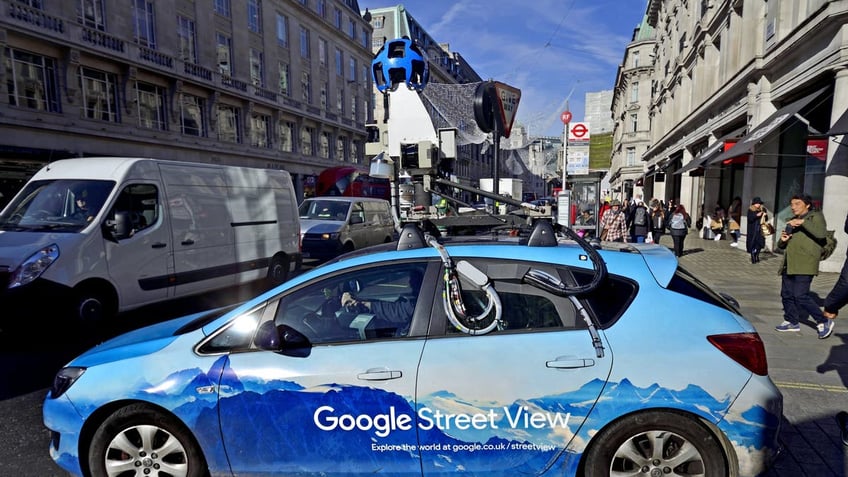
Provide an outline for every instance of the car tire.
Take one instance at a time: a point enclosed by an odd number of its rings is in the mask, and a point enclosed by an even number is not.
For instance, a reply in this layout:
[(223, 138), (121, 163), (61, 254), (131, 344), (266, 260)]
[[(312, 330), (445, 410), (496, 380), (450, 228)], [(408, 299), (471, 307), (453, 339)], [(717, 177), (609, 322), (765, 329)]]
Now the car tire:
[[(209, 476), (205, 460), (198, 446), (188, 430), (174, 418), (143, 404), (133, 404), (120, 409), (105, 420), (94, 434), (88, 456), (88, 463), (91, 477), (114, 477), (129, 471), (136, 471), (132, 475), (177, 475), (189, 477), (200, 477)], [(164, 455), (158, 454), (164, 449), (168, 452)]]
[(702, 475), (706, 477), (723, 477), (728, 475), (728, 465), (721, 445), (713, 434), (696, 420), (677, 413), (665, 412), (646, 412), (628, 416), (614, 423), (593, 438), (594, 443), (587, 451), (585, 463), (585, 475), (602, 475), (639, 473), (643, 475)]
[(289, 260), (285, 255), (279, 254), (272, 258), (271, 262), (269, 265), (267, 277), (271, 287), (275, 287), (287, 281), (289, 277)]
[(88, 285), (79, 287), (74, 290), (74, 302), (73, 302), (75, 317), (84, 325), (95, 327), (103, 323), (113, 316), (116, 312), (116, 307), (115, 300), (112, 295), (104, 290), (100, 287)]

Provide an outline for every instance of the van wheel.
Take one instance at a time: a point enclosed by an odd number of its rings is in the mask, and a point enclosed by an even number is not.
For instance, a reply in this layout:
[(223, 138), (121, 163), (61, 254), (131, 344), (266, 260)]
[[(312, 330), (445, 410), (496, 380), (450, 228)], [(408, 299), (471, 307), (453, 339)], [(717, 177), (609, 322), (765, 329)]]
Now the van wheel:
[(93, 286), (80, 287), (75, 291), (74, 310), (77, 318), (83, 325), (94, 326), (102, 323), (115, 314), (115, 302), (110, 293)]
[(284, 255), (277, 255), (273, 257), (269, 266), (267, 278), (269, 283), (273, 288), (283, 283), (288, 280), (289, 268), (289, 259)]

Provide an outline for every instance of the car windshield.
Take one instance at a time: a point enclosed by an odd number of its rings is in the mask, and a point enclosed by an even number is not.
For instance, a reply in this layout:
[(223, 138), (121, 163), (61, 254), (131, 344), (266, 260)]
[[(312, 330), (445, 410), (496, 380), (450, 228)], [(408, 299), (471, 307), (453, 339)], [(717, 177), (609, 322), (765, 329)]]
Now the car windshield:
[(46, 180), (29, 182), (24, 188), (6, 207), (0, 214), (0, 229), (7, 230), (35, 231), (46, 230), (66, 232), (78, 232), (87, 226), (99, 213), (115, 184), (113, 181), (68, 179)]
[(345, 201), (327, 200), (322, 200), (308, 200), (303, 202), (299, 209), (299, 215), (301, 219), (314, 219), (321, 220), (344, 221), (346, 220), (350, 203)]

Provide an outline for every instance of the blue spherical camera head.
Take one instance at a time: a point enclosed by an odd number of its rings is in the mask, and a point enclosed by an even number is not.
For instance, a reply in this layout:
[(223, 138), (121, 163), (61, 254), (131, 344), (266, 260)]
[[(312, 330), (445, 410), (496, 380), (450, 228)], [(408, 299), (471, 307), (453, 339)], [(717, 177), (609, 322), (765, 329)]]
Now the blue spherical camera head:
[(395, 91), (401, 83), (405, 83), (408, 89), (416, 91), (422, 91), (429, 80), (429, 71), (428, 62), (424, 53), (414, 42), (407, 37), (386, 41), (372, 61), (372, 77), (378, 90), (383, 93)]

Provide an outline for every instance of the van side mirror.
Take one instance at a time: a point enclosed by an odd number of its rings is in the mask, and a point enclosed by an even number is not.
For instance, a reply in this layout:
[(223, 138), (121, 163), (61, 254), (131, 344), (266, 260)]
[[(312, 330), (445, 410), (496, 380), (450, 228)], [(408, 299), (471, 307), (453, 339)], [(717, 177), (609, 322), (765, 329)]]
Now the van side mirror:
[(131, 228), (132, 226), (129, 212), (116, 212), (114, 220), (112, 224), (112, 232), (115, 239), (119, 240), (127, 238), (131, 235)]

